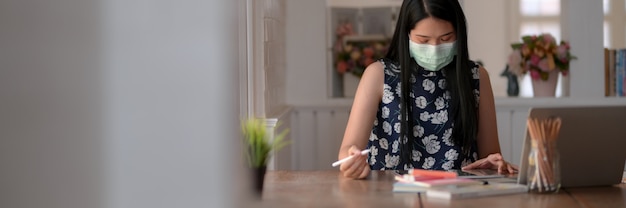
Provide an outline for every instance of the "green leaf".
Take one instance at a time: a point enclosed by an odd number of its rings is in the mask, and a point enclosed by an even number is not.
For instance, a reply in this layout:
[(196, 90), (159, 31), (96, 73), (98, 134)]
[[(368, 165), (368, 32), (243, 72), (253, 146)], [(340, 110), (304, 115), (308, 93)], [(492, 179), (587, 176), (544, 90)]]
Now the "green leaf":
[(283, 140), (285, 137), (289, 132), (289, 130), (287, 129), (285, 129), (275, 137), (273, 142), (272, 144), (273, 148), (272, 148), (274, 152), (276, 152), (283, 148), (285, 146), (291, 143), (291, 141)]
[(266, 130), (267, 127), (264, 119), (250, 118), (241, 122), (241, 127), (246, 147), (244, 150), (248, 164), (252, 167), (259, 167), (266, 166), (272, 152), (280, 150), (282, 148), (291, 142), (283, 140), (288, 133), (288, 128), (276, 135), (273, 141), (269, 137)]
[(523, 43), (513, 43), (515, 44), (511, 44), (512, 49), (521, 49), (521, 48), (523, 45)]

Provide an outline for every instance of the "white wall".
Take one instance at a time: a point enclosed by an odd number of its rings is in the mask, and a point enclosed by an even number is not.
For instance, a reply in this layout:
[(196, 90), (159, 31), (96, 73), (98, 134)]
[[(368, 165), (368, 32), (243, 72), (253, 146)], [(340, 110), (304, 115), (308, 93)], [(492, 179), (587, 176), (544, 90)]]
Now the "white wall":
[(106, 124), (108, 155), (108, 172), (112, 207), (202, 207), (207, 206), (228, 207), (234, 198), (231, 194), (233, 182), (239, 180), (231, 165), (238, 162), (235, 145), (239, 140), (238, 128), (237, 75), (237, 2), (230, 0), (198, 1), (144, 1), (111, 0), (104, 2), (105, 41), (106, 85)]
[(509, 24), (509, 15), (507, 15), (508, 9), (508, 1), (478, 0), (473, 0), (469, 1), (465, 1), (463, 6), (467, 21), (468, 33), (468, 46), (471, 60), (482, 60), (489, 73), (493, 91), (495, 96), (505, 97), (507, 88), (507, 79), (504, 77), (500, 77), (500, 73), (504, 70), (508, 59), (508, 55), (511, 51), (508, 38)]
[(326, 0), (290, 0), (285, 4), (287, 5), (286, 14), (286, 39), (287, 95), (286, 100), (288, 104), (295, 105), (303, 105), (314, 103), (326, 102), (328, 98), (327, 92), (328, 88), (326, 56)]
[(603, 41), (603, 15), (602, 2), (598, 1), (574, 0), (561, 2), (561, 6), (566, 11), (564, 20), (560, 21), (566, 31), (562, 32), (567, 40), (571, 42), (571, 53), (575, 55), (578, 59), (570, 63), (570, 91), (572, 97), (581, 98), (604, 98), (604, 64)]
[(235, 145), (238, 141), (237, 26), (237, 1), (227, 0), (197, 1), (190, 0), (174, 1), (103, 0), (97, 1), (63, 0), (53, 1), (4, 0), (0, 2), (0, 98), (0, 185), (0, 207), (20, 208), (25, 207), (72, 208), (77, 207), (236, 207), (235, 198), (241, 202), (241, 173)]
[(266, 81), (266, 90), (265, 94), (266, 110), (267, 116), (275, 116), (285, 108), (286, 102), (286, 83), (287, 79), (286, 64), (286, 8), (286, 0), (263, 0), (264, 15), (263, 19), (264, 27), (264, 54), (265, 56), (264, 61)]
[(97, 1), (75, 1), (71, 0), (47, 1), (0, 0), (0, 106), (0, 185), (0, 207), (13, 207), (17, 208), (38, 207), (60, 208), (65, 207), (104, 207), (104, 164), (102, 96), (103, 82), (101, 74), (103, 67), (99, 63), (101, 46), (99, 33), (100, 29)]

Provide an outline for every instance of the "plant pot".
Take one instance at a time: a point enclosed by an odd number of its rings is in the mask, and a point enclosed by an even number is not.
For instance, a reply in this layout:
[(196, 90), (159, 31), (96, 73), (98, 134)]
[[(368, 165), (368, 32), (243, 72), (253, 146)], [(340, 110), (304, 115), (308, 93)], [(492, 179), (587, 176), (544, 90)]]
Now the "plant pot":
[(252, 167), (251, 169), (252, 175), (251, 173), (252, 179), (252, 184), (254, 192), (261, 197), (263, 189), (264, 181), (265, 176), (267, 167), (265, 166), (261, 166), (263, 167)]
[(558, 75), (559, 71), (558, 70), (554, 70), (549, 73), (549, 76), (547, 80), (536, 79), (532, 79), (533, 95), (535, 97), (555, 97)]

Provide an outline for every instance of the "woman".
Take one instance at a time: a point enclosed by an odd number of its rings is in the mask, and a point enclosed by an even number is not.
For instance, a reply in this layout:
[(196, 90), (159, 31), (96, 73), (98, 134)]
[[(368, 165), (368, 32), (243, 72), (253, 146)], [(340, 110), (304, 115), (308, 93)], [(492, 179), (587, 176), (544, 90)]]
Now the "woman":
[[(351, 178), (365, 178), (372, 169), (378, 170), (395, 169), (406, 170), (412, 168), (448, 170), (453, 169), (492, 168), (501, 173), (516, 171), (516, 168), (505, 161), (500, 154), (495, 115), (494, 99), (488, 75), (485, 69), (469, 60), (465, 16), (457, 0), (405, 0), (402, 5), (392, 41), (386, 57), (368, 66), (363, 75), (356, 93), (350, 116), (338, 157), (343, 158), (354, 155), (354, 157), (341, 165), (340, 170), (344, 176)], [(372, 151), (367, 155), (361, 155), (359, 151), (366, 148)]]

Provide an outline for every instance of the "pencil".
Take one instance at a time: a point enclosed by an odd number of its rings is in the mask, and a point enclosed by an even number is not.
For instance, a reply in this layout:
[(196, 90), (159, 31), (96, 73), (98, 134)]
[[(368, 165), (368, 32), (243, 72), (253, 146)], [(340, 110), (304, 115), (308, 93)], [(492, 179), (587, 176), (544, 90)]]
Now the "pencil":
[(528, 164), (535, 167), (532, 175), (529, 175), (530, 179), (529, 187), (531, 190), (535, 189), (540, 192), (545, 191), (553, 191), (558, 188), (557, 163), (558, 157), (556, 157), (556, 141), (558, 137), (561, 125), (561, 119), (557, 117), (558, 118), (538, 119), (529, 118), (527, 121), (527, 125), (530, 134), (532, 151), (533, 155), (529, 155), (529, 161), (533, 162)]
[[(332, 167), (336, 167), (349, 160), (354, 157), (354, 155), (350, 155), (352, 156), (349, 156), (345, 158), (340, 160), (333, 163), (332, 162)], [(361, 155), (365, 155), (369, 153), (370, 151), (370, 149), (367, 149), (360, 152)]]

